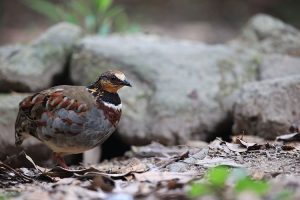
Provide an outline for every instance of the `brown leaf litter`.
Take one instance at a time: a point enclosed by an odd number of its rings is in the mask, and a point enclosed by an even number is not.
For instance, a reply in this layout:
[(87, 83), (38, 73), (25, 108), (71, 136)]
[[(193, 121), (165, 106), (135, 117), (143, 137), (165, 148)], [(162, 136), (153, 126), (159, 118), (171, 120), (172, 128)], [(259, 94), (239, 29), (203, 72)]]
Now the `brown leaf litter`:
[[(185, 145), (168, 147), (155, 143), (141, 147), (134, 147), (122, 157), (104, 161), (102, 163), (85, 168), (77, 166), (66, 169), (59, 167), (48, 169), (37, 166), (31, 158), (24, 153), (17, 155), (13, 158), (8, 159), (5, 163), (0, 162), (0, 193), (18, 192), (15, 199), (75, 199), (150, 199), (167, 199), (171, 198), (180, 199), (186, 199), (190, 182), (202, 178), (207, 169), (219, 165), (224, 165), (235, 168), (247, 168), (252, 178), (258, 180), (265, 179), (274, 180), (281, 179), (288, 180), (287, 176), (300, 177), (300, 167), (299, 150), (296, 148), (287, 148), (288, 142), (284, 141), (266, 142), (256, 142), (246, 137), (235, 137), (231, 143), (224, 141), (218, 138), (207, 145), (196, 146), (194, 141), (192, 146)], [(279, 183), (275, 181), (279, 188), (283, 188), (288, 186), (289, 182)], [(300, 181), (298, 181), (296, 188), (300, 190)], [(21, 161), (22, 166), (15, 161)]]

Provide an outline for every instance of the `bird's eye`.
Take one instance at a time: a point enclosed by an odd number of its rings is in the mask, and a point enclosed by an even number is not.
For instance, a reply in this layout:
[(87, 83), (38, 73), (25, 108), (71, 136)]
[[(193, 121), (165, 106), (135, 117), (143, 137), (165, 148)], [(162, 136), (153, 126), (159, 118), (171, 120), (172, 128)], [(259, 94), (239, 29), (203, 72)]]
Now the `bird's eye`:
[(111, 79), (112, 81), (116, 81), (118, 79), (116, 77), (112, 77)]

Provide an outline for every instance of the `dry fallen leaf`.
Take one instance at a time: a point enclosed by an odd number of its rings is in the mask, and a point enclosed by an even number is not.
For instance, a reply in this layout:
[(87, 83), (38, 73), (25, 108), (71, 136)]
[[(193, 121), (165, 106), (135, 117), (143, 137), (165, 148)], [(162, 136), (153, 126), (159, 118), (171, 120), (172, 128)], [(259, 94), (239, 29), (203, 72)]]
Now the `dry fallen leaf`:
[(208, 147), (211, 149), (223, 149), (223, 144), (225, 144), (225, 143), (222, 139), (218, 138), (216, 138), (216, 139), (209, 143)]
[(285, 151), (290, 151), (295, 149), (295, 147), (291, 145), (283, 145), (282, 144), (281, 149)]
[(209, 151), (209, 149), (208, 148), (204, 148), (200, 150), (191, 155), (182, 162), (190, 164), (194, 164), (199, 160), (200, 160), (204, 159), (207, 155)]
[(194, 171), (179, 173), (181, 172), (175, 172), (163, 171), (165, 172), (157, 171), (146, 171), (148, 172), (140, 173), (134, 173), (135, 179), (138, 181), (148, 181), (153, 183), (157, 183), (163, 181), (178, 180), (179, 183), (186, 183), (196, 178), (199, 174), (199, 172)]
[(225, 140), (224, 142), (221, 138), (217, 138), (208, 145), (210, 149), (216, 150), (220, 150), (226, 153), (231, 153), (231, 151), (227, 146)]
[(252, 142), (245, 142), (244, 140), (237, 138), (236, 139), (236, 143), (240, 144), (241, 145), (246, 148), (248, 149), (246, 150), (256, 150), (260, 149), (262, 145)]
[[(298, 152), (284, 152), (281, 144), (271, 145), (262, 141), (264, 151), (252, 151), (245, 153), (237, 153), (228, 148), (231, 144), (217, 138), (215, 147), (205, 148), (189, 148), (189, 149), (178, 147), (161, 147), (160, 149), (167, 153), (162, 156), (149, 157), (145, 158), (127, 157), (117, 158), (106, 161), (89, 168), (65, 169), (60, 167), (56, 167), (52, 169), (42, 169), (33, 162), (31, 158), (26, 156), (25, 154), (21, 157), (28, 168), (24, 167), (19, 169), (14, 169), (22, 176), (28, 177), (35, 181), (29, 184), (18, 184), (13, 177), (15, 174), (11, 177), (12, 183), (17, 185), (13, 187), (20, 191), (20, 199), (33, 199), (36, 194), (38, 198), (47, 199), (119, 199), (162, 199), (187, 199), (187, 186), (190, 182), (203, 176), (208, 167), (213, 167), (217, 165), (225, 165), (233, 167), (243, 167), (243, 163), (247, 169), (252, 169), (251, 177), (257, 180), (263, 179), (267, 177), (273, 178), (274, 174), (284, 175), (282, 167), (293, 175), (298, 173), (299, 162), (294, 161)], [(236, 140), (234, 148), (248, 149), (257, 148), (256, 142), (250, 142), (244, 138), (243, 140)], [(56, 182), (42, 181), (39, 175), (42, 175), (55, 178)], [(0, 179), (0, 187), (11, 188), (11, 185), (5, 185), (5, 180)], [(0, 178), (3, 173), (0, 166)], [(285, 145), (284, 145), (283, 148), (290, 148)], [(37, 190), (42, 191), (38, 194)], [(287, 145), (291, 146), (291, 142)], [(295, 141), (295, 145), (299, 144)]]
[(232, 151), (241, 153), (239, 152), (246, 152), (248, 149), (245, 147), (239, 144), (232, 143), (226, 142), (226, 146)]
[(35, 164), (35, 163), (30, 156), (29, 156), (23, 151), (21, 151), (21, 152), (15, 155), (9, 157), (3, 162), (10, 166), (14, 168), (19, 168), (23, 167), (28, 168), (32, 168), (37, 170), (44, 171), (45, 169)]
[(91, 183), (91, 187), (89, 187), (95, 190), (100, 189), (104, 191), (105, 192), (111, 192), (115, 187), (115, 183), (112, 179), (107, 176), (102, 176), (98, 175), (94, 177)]
[(244, 152), (252, 150), (257, 150), (261, 148), (263, 146), (261, 145), (256, 143), (250, 142), (252, 143), (248, 142), (247, 142), (239, 138), (235, 138), (234, 143), (232, 143), (226, 142), (226, 146), (232, 151), (242, 153), (240, 152)]
[(294, 141), (300, 141), (300, 133), (296, 132), (296, 133), (287, 134), (276, 137), (276, 140), (279, 141), (287, 142)]
[(33, 180), (7, 165), (0, 161), (0, 188), (4, 188), (7, 187), (21, 183), (29, 183), (33, 182)]
[(17, 166), (21, 169), (22, 173), (26, 175), (27, 173), (31, 178), (35, 178), (37, 179), (51, 182), (55, 182), (56, 180), (49, 176), (45, 173), (48, 170), (45, 168), (43, 168), (35, 164), (35, 163), (30, 156), (29, 156), (23, 151), (18, 154), (18, 155), (10, 157), (10, 158), (5, 161), (10, 165), (8, 166), (12, 166), (16, 167)]
[(117, 178), (123, 177), (127, 175), (129, 173), (108, 173), (102, 172), (99, 170), (95, 168), (91, 167), (86, 169), (76, 170), (66, 169), (58, 166), (44, 173), (51, 177), (67, 178), (70, 177), (75, 176), (78, 178), (92, 178), (99, 175), (102, 176), (107, 176)]
[(300, 150), (300, 142), (289, 142), (286, 144), (282, 146), (290, 146), (295, 149), (298, 150)]
[(169, 158), (165, 158), (165, 159), (161, 161), (156, 164), (159, 168), (164, 168), (169, 165), (180, 160), (182, 160), (186, 158), (188, 158), (189, 154), (189, 151), (185, 151), (179, 154), (180, 155), (173, 156)]
[(217, 157), (215, 158), (206, 158), (202, 160), (197, 161), (195, 164), (204, 166), (205, 167), (214, 167), (220, 165), (222, 165), (232, 167), (244, 167), (244, 166), (235, 162), (234, 160), (221, 158), (222, 157)]
[(118, 161), (118, 160), (107, 162), (106, 163), (104, 162), (97, 166), (95, 166), (95, 170), (96, 169), (100, 172), (110, 174), (122, 174), (126, 175), (130, 173), (139, 172), (144, 172), (148, 170), (149, 169), (147, 165), (142, 162), (142, 161), (136, 158), (130, 158), (132, 159), (122, 160)]
[(181, 146), (167, 147), (161, 144), (156, 142), (152, 142), (152, 143), (146, 146), (139, 147), (135, 146), (133, 146), (132, 145), (131, 150), (134, 155), (135, 156), (144, 158), (155, 157), (170, 157), (177, 156), (183, 152), (186, 152), (188, 148), (185, 146)]
[(266, 142), (267, 141), (263, 138), (255, 135), (247, 135), (243, 134), (241, 135), (237, 135), (232, 137), (232, 142), (233, 140), (235, 144), (236, 142), (237, 141), (235, 140), (240, 139), (244, 141), (247, 141), (247, 143), (251, 143), (262, 144)]

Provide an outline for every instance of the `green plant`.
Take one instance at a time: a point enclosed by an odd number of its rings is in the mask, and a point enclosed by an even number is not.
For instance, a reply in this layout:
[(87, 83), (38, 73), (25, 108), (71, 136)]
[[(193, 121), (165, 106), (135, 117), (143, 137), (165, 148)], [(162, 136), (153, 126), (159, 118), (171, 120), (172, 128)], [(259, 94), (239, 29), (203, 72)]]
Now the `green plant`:
[(128, 32), (137, 31), (137, 26), (129, 23), (128, 17), (122, 7), (113, 5), (113, 0), (70, 0), (64, 1), (60, 4), (56, 4), (51, 2), (47, 0), (23, 0), (25, 4), (33, 10), (43, 15), (54, 22), (65, 21), (79, 25), (84, 28), (87, 32), (92, 33), (96, 33), (102, 35), (106, 35), (112, 32)]
[(0, 194), (0, 200), (4, 200), (13, 199), (11, 198), (16, 197), (20, 194), (17, 192), (3, 192), (1, 193)]
[[(254, 193), (259, 196), (265, 195), (268, 191), (269, 187), (269, 183), (263, 180), (259, 181), (251, 179), (247, 174), (245, 170), (241, 169), (235, 169), (233, 170), (227, 167), (223, 166), (217, 166), (217, 167), (210, 169), (206, 174), (204, 179), (200, 182), (194, 182), (191, 186), (189, 192), (189, 196), (193, 198), (208, 195), (213, 195), (220, 198), (220, 199), (224, 199), (225, 192), (228, 188), (228, 182), (233, 182), (233, 193), (237, 194), (246, 191), (250, 191)], [(284, 198), (288, 194), (283, 194)]]
[(205, 178), (202, 182), (196, 182), (191, 185), (191, 188), (189, 192), (189, 196), (193, 198), (194, 197), (198, 197), (202, 196), (215, 194), (219, 196), (220, 196), (225, 187), (226, 183), (227, 180), (230, 174), (229, 168), (224, 166), (218, 166), (216, 167), (211, 169), (206, 173)]
[(267, 182), (263, 181), (256, 181), (249, 178), (250, 177), (246, 177), (238, 181), (235, 185), (235, 191), (239, 193), (247, 190), (251, 191), (259, 195), (264, 195), (267, 191), (269, 187), (269, 184)]

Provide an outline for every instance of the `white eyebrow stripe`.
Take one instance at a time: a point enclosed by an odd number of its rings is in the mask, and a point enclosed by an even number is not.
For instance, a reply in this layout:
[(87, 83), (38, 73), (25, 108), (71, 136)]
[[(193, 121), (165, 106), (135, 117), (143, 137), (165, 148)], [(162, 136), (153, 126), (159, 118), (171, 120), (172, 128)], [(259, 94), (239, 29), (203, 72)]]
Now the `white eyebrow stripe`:
[(59, 88), (55, 89), (54, 92), (64, 91), (63, 90), (65, 89)]
[(124, 74), (116, 73), (115, 76), (119, 79), (123, 81), (125, 80), (125, 75)]

